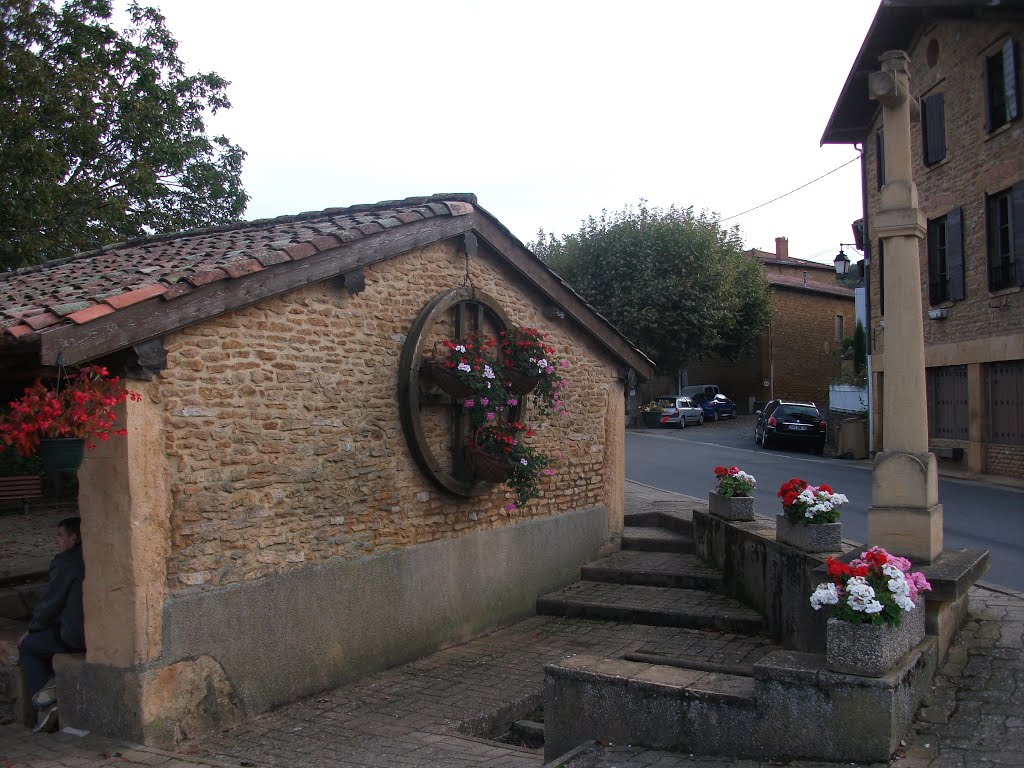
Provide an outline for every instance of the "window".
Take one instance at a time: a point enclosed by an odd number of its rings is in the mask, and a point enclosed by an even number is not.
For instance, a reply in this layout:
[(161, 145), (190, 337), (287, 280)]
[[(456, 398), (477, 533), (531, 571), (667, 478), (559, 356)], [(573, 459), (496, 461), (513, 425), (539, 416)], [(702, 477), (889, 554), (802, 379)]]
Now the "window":
[(841, 342), (843, 338), (844, 323), (844, 319), (842, 315), (836, 315), (835, 320), (835, 341)]
[(988, 390), (988, 416), (989, 440), (994, 443), (1013, 444), (1024, 444), (1024, 409), (1021, 405), (1024, 400), (1024, 360), (993, 363), (986, 366)]
[(921, 99), (921, 116), (923, 161), (926, 166), (931, 166), (945, 159), (946, 155), (944, 108), (944, 95), (940, 93), (935, 93)]
[(934, 305), (949, 301), (964, 299), (964, 273), (962, 239), (962, 218), (961, 209), (957, 208), (944, 216), (928, 221), (927, 238), (929, 273), (930, 303)]
[(989, 289), (994, 291), (1016, 285), (1024, 284), (1024, 181), (1011, 188), (987, 197), (986, 202), (986, 217)]
[(880, 191), (885, 182), (885, 172), (884, 139), (882, 131), (880, 130), (875, 133), (876, 157), (876, 167), (877, 187)]
[(926, 368), (928, 420), (929, 438), (968, 440), (968, 430), (967, 365)]
[(1018, 117), (1019, 111), (1017, 81), (1017, 70), (1015, 60), (1015, 48), (1013, 40), (1007, 40), (995, 55), (986, 57), (984, 71), (986, 99), (985, 123), (986, 131), (991, 132)]

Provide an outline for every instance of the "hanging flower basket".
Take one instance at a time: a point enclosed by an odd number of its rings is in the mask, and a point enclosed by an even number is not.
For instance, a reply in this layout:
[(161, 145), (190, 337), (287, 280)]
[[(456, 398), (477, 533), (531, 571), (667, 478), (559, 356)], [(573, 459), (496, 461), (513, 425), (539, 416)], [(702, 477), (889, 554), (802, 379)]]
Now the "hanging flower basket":
[(75, 472), (80, 466), (84, 456), (85, 442), (84, 438), (43, 438), (39, 440), (38, 455), (51, 479), (57, 479), (64, 473)]
[(513, 467), (506, 458), (499, 458), (480, 450), (470, 450), (469, 455), (469, 463), (475, 475), (482, 480), (493, 483), (501, 483), (510, 478), (513, 472)]
[(507, 390), (517, 395), (524, 395), (533, 391), (537, 386), (540, 380), (539, 376), (526, 374), (514, 368), (506, 368), (503, 372)]
[(450, 369), (435, 361), (429, 360), (424, 362), (423, 371), (427, 377), (443, 391), (453, 397), (461, 399), (466, 398), (474, 394), (474, 389), (461, 380)]

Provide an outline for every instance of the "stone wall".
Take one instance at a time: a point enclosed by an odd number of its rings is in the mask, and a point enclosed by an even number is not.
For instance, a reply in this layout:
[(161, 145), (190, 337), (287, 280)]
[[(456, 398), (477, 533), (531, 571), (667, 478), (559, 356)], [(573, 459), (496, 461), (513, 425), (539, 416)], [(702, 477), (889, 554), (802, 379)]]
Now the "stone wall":
[(364, 557), (463, 534), (604, 503), (605, 419), (613, 397), (622, 397), (614, 364), (577, 330), (542, 319), (542, 298), (504, 279), (495, 263), (483, 255), (470, 263), (473, 285), (497, 298), (513, 321), (545, 329), (559, 356), (568, 359), (570, 416), (539, 420), (536, 444), (562, 456), (555, 477), (545, 479), (543, 497), (512, 513), (502, 508), (512, 498), (501, 485), (484, 497), (459, 498), (438, 490), (413, 461), (399, 422), (398, 361), (406, 333), (429, 298), (463, 282), (465, 264), (451, 245), (438, 244), (367, 269), (365, 290), (353, 297), (330, 283), (319, 284), (195, 326), (167, 340), (168, 366), (160, 378), (159, 394), (166, 416), (166, 452), (172, 463), (172, 551), (168, 573), (172, 590), (212, 586), (250, 580), (338, 557)]
[[(922, 164), (922, 123), (912, 123), (911, 155), (921, 210), (926, 220), (940, 217), (959, 207), (963, 214), (964, 300), (930, 305), (927, 242), (921, 240), (919, 254), (927, 367), (984, 363), (1024, 358), (1024, 294), (1019, 286), (991, 292), (988, 283), (986, 197), (1024, 180), (1024, 119), (1017, 119), (990, 133), (985, 132), (984, 62), (1008, 36), (1019, 42), (1024, 38), (1024, 23), (967, 20), (941, 21), (925, 28), (908, 54), (911, 61), (911, 91), (915, 97), (944, 93), (947, 158), (932, 166)], [(966, 444), (962, 468), (1001, 474), (1017, 474), (1022, 470), (1019, 446), (994, 446), (987, 444), (986, 414), (979, 408), (972, 425), (972, 444)], [(875, 257), (870, 278), (872, 370), (877, 374), (884, 372), (884, 326), (878, 265)], [(877, 257), (879, 237), (873, 228), (879, 205), (875, 132), (881, 129), (880, 114), (865, 145), (866, 188), (868, 195), (868, 234)], [(982, 402), (981, 379), (974, 377), (969, 393), (969, 402)], [(928, 319), (927, 309), (946, 309), (945, 319)], [(875, 448), (881, 449), (881, 419), (876, 419)], [(1021, 67), (1018, 59), (1018, 94)]]

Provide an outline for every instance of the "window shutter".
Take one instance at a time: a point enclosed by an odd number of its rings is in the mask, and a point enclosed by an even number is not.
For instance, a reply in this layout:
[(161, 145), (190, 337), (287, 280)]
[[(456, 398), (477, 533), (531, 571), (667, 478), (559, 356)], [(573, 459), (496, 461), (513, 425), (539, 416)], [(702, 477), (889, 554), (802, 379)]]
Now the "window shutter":
[(1015, 61), (1013, 40), (1007, 40), (1002, 49), (1003, 77), (1004, 90), (1006, 103), (1006, 113), (1007, 121), (1013, 120), (1018, 116), (1017, 75)]
[(922, 137), (923, 157), (925, 165), (932, 165), (944, 159), (946, 154), (944, 116), (944, 96), (941, 92), (924, 98), (921, 103), (922, 123)]
[(885, 182), (885, 175), (884, 171), (885, 165), (884, 144), (884, 140), (882, 131), (877, 131), (875, 135), (876, 141), (876, 173), (878, 189), (881, 189)]
[(878, 245), (878, 268), (879, 298), (879, 315), (884, 317), (885, 313), (885, 304), (884, 300), (885, 296), (884, 265), (884, 241), (879, 238)]
[(949, 212), (945, 218), (946, 240), (946, 263), (949, 299), (955, 301), (965, 299), (964, 282), (964, 268), (962, 222), (962, 209), (958, 208)]
[(992, 132), (992, 85), (990, 81), (990, 69), (988, 59), (983, 59), (983, 69), (984, 91), (985, 102), (984, 107), (984, 128), (986, 133)]
[(1024, 182), (1019, 182), (1011, 189), (1011, 244), (1013, 255), (1016, 281), (1017, 285), (1024, 285)]

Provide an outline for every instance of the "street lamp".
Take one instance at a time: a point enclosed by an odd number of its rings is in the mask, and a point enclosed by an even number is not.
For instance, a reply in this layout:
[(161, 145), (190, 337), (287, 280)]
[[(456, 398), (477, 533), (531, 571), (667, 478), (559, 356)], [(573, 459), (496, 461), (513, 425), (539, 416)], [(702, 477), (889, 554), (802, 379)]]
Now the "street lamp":
[(849, 258), (843, 250), (844, 246), (856, 247), (854, 244), (845, 244), (841, 243), (839, 252), (835, 258), (834, 263), (837, 279), (843, 278), (847, 273), (851, 262)]

